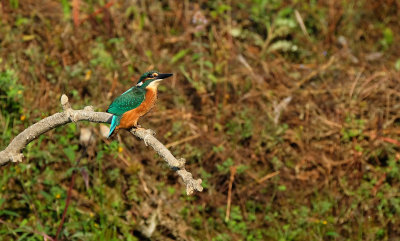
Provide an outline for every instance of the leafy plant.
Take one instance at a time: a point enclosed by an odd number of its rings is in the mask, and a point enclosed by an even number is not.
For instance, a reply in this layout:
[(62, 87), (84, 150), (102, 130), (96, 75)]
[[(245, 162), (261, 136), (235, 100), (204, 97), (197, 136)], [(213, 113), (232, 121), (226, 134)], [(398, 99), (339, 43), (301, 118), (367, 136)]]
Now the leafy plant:
[(18, 116), (23, 103), (22, 104), (23, 98), (23, 89), (22, 85), (18, 84), (16, 75), (14, 71), (10, 69), (0, 72), (0, 108), (2, 115)]

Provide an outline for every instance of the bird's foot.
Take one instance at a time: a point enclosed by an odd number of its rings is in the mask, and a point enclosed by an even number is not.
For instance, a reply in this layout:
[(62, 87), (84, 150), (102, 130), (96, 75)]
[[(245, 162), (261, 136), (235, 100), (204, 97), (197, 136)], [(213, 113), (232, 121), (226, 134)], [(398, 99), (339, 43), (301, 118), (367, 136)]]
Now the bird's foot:
[(132, 128), (136, 131), (140, 130), (145, 131), (146, 129), (141, 127), (140, 125), (137, 125)]

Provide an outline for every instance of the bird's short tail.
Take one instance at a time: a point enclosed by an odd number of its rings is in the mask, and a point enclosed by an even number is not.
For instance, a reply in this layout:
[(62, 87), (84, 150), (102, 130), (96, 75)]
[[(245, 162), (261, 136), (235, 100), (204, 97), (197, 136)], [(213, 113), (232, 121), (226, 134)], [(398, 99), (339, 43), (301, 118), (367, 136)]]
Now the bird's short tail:
[(120, 116), (113, 115), (111, 124), (110, 129), (110, 131), (107, 137), (108, 138), (112, 135), (116, 127), (119, 125), (120, 121)]

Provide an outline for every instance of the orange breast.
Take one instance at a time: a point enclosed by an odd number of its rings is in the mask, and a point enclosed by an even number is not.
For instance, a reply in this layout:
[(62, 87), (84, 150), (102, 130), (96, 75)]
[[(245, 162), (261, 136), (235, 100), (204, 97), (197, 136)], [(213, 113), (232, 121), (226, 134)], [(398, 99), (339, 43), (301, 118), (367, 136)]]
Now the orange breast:
[(145, 99), (138, 107), (123, 114), (122, 118), (121, 118), (119, 126), (117, 127), (118, 129), (122, 128), (127, 129), (132, 128), (132, 127), (137, 125), (137, 122), (139, 118), (149, 112), (150, 110), (154, 105), (157, 99), (157, 89), (153, 88), (146, 88), (146, 92)]

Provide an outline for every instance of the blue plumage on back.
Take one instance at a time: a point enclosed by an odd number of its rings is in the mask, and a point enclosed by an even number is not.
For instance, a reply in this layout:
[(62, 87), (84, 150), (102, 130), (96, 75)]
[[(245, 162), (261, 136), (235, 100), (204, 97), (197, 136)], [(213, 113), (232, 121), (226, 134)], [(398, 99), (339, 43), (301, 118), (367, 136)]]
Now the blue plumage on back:
[(146, 90), (135, 87), (133, 87), (128, 90), (114, 100), (109, 107), (107, 111), (109, 113), (119, 116), (130, 110), (134, 109), (140, 105), (144, 100), (145, 98)]

